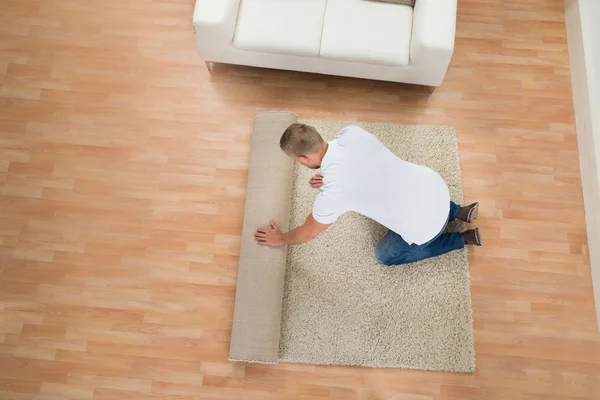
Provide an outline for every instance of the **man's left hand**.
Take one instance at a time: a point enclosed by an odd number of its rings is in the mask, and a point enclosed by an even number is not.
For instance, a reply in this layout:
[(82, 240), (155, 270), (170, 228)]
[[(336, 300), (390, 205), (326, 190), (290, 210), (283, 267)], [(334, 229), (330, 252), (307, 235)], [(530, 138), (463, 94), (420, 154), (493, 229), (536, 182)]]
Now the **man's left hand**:
[(277, 226), (274, 221), (270, 221), (271, 229), (260, 228), (256, 232), (254, 237), (258, 245), (265, 246), (281, 246), (285, 244), (283, 240), (283, 235)]
[(309, 180), (309, 185), (313, 188), (321, 188), (323, 185), (323, 176), (319, 174), (318, 174), (314, 176)]

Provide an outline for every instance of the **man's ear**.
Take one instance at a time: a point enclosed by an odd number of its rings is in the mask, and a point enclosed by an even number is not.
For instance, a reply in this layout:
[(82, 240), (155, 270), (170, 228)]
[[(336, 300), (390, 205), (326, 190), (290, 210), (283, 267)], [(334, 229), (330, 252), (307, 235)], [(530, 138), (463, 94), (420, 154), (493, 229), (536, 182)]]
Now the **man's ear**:
[(309, 161), (308, 157), (304, 155), (300, 155), (302, 156), (298, 156), (298, 161), (304, 164), (308, 163)]

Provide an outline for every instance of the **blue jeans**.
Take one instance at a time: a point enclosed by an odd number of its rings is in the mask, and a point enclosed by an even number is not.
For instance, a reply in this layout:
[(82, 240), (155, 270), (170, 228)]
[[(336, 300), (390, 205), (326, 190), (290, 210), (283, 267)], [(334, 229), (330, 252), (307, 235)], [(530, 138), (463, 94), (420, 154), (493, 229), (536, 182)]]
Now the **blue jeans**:
[[(429, 258), (438, 256), (456, 250), (462, 249), (466, 244), (462, 234), (457, 232), (444, 233), (447, 223), (440, 233), (430, 241), (422, 245), (412, 244), (409, 245), (400, 235), (390, 230), (379, 242), (375, 249), (375, 256), (378, 262), (387, 266), (406, 264)], [(448, 222), (453, 221), (461, 207), (451, 201)]]

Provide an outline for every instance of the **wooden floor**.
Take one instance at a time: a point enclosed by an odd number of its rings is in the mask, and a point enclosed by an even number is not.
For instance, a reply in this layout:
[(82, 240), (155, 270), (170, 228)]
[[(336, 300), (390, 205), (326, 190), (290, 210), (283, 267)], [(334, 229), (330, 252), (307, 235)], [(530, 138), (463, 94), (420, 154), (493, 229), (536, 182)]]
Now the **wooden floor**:
[[(572, 103), (562, 0), (460, 0), (455, 54), (444, 85), (431, 95), (422, 87), (217, 64), (211, 76), (196, 53), (191, 18), (194, 0), (0, 0), (0, 399), (93, 399), (97, 400), (200, 399), (304, 399), (407, 400), (464, 399), (543, 400), (600, 399), (600, 335), (596, 331)], [(478, 371), (470, 374), (284, 364), (275, 366), (234, 364), (227, 362), (253, 114), (265, 109), (288, 109), (307, 119), (453, 125), (458, 129), (466, 201), (481, 201), (480, 225), (486, 246), (472, 250), (470, 260)]]

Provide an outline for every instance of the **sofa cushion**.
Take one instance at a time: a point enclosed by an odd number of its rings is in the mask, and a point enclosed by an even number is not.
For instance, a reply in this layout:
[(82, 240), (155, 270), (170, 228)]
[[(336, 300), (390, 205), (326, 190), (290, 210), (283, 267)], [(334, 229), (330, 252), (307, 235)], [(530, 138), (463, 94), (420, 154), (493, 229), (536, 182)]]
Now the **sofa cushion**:
[(415, 0), (366, 0), (369, 1), (377, 1), (393, 3), (414, 7), (415, 3)]
[(328, 0), (326, 10), (320, 54), (323, 58), (338, 60), (397, 66), (405, 66), (409, 64), (410, 46), (412, 29), (413, 9), (408, 6), (382, 2), (359, 0)]
[(318, 56), (320, 45), (325, 11), (327, 0), (242, 0), (240, 7), (236, 29), (233, 42), (234, 47), (244, 50), (305, 56)]

